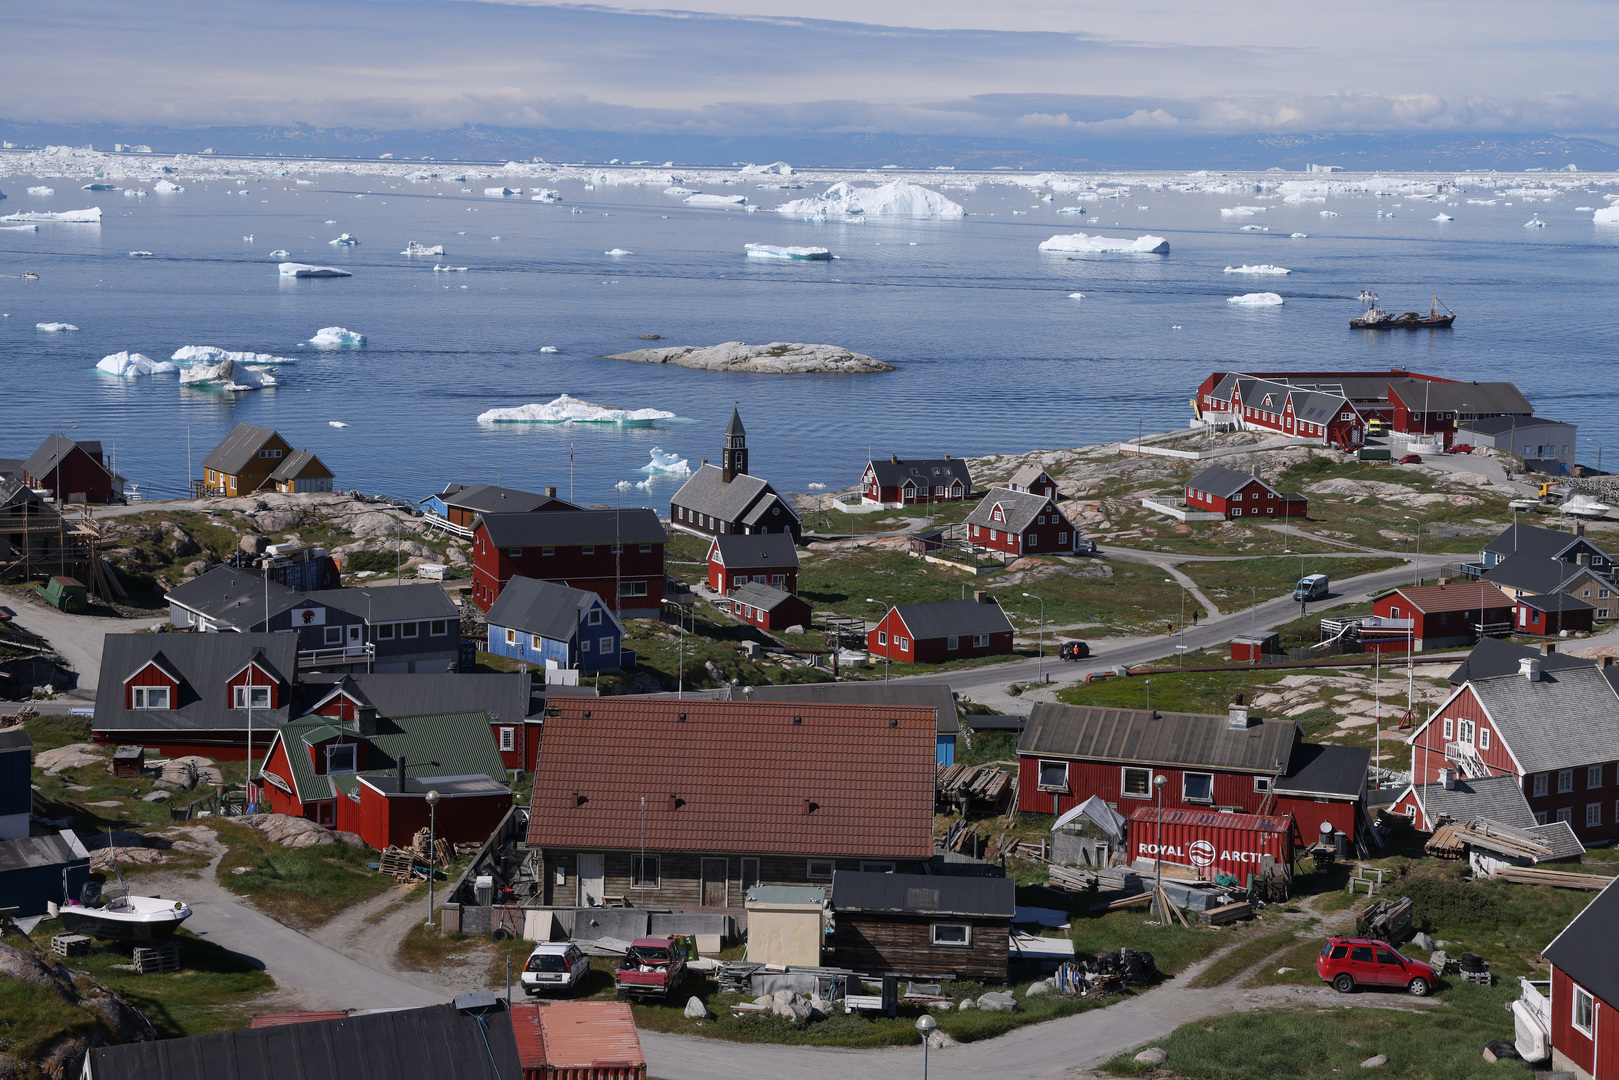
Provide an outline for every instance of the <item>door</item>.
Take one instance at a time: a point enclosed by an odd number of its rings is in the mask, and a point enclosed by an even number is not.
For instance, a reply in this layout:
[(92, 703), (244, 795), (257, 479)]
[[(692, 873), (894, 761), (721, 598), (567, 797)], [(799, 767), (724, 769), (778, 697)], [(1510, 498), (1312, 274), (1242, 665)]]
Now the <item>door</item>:
[(1398, 987), (1405, 985), (1407, 979), (1404, 967), (1397, 956), (1389, 949), (1378, 947), (1376, 951), (1377, 985)]
[(603, 905), (605, 889), (604, 855), (599, 853), (592, 854), (580, 853), (578, 857), (578, 885), (579, 895), (577, 903), (580, 907)]
[(728, 873), (728, 859), (703, 857), (701, 861), (702, 900), (703, 906), (716, 907), (728, 907), (727, 881)]
[(361, 644), (361, 633), (362, 627), (358, 624), (354, 624), (347, 627), (347, 639), (349, 645), (357, 645)]
[(744, 900), (748, 891), (759, 883), (759, 859), (755, 857), (745, 857), (740, 860), (741, 864), (741, 874), (740, 883)]

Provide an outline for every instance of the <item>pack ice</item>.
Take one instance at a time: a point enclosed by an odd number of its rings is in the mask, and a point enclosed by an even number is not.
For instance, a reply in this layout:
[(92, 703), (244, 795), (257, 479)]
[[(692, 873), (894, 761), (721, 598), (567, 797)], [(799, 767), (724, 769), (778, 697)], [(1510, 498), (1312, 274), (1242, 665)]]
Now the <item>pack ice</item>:
[(1285, 302), (1280, 295), (1273, 292), (1264, 292), (1262, 293), (1250, 293), (1228, 298), (1227, 304), (1246, 306), (1280, 306)]
[(790, 165), (780, 160), (767, 165), (748, 164), (740, 169), (741, 175), (773, 175), (788, 176), (793, 175), (794, 171)]
[(309, 340), (309, 344), (319, 347), (362, 346), (366, 343), (366, 336), (343, 327), (334, 326), (321, 328)]
[(159, 179), (153, 186), (154, 191), (160, 193), (178, 193), (183, 191), (184, 187), (166, 179)]
[(351, 272), (337, 268), (290, 262), (282, 262), (279, 267), (280, 276), (286, 277), (309, 278), (345, 277), (352, 276)]
[(749, 257), (794, 260), (830, 260), (832, 256), (826, 247), (778, 246), (763, 244), (749, 243), (744, 245), (746, 253)]
[(479, 422), (490, 423), (514, 422), (531, 423), (596, 423), (626, 425), (644, 425), (676, 417), (674, 413), (653, 409), (641, 409), (629, 410), (598, 405), (564, 394), (548, 403), (535, 403), (517, 407), (489, 409), (477, 417)]
[(444, 256), (444, 245), (426, 245), (413, 240), (408, 243), (407, 248), (400, 254), (410, 256)]
[(1223, 273), (1232, 274), (1277, 275), (1285, 275), (1290, 274), (1291, 270), (1278, 266), (1269, 264), (1245, 265), (1235, 267), (1227, 265)]
[(487, 197), (499, 197), (511, 195), (516, 195), (521, 193), (522, 188), (499, 187), (497, 188), (485, 188), (482, 193)]
[(896, 180), (876, 188), (857, 188), (847, 182), (838, 182), (820, 195), (792, 201), (775, 208), (778, 213), (817, 216), (859, 215), (878, 216), (956, 218), (965, 216), (965, 210), (958, 204), (932, 190), (901, 180)]
[(84, 223), (99, 224), (102, 212), (101, 207), (92, 207), (82, 210), (57, 212), (25, 211), (0, 217), (0, 221), (24, 221), (47, 222)]
[(144, 376), (176, 374), (182, 370), (175, 364), (164, 361), (156, 361), (138, 352), (123, 351), (105, 357), (96, 364), (97, 369), (115, 376), (127, 378)]
[(1170, 249), (1166, 238), (1147, 234), (1134, 240), (1076, 233), (1056, 235), (1039, 244), (1040, 251), (1121, 254), (1167, 254)]

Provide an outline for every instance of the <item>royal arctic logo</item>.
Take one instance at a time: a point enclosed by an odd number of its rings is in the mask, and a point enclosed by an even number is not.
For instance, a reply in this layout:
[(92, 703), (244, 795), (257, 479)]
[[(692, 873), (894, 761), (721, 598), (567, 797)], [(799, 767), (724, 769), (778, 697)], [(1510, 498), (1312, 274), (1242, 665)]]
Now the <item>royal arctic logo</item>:
[(1217, 852), (1214, 844), (1206, 840), (1197, 840), (1190, 845), (1189, 852), (1192, 863), (1199, 867), (1207, 867), (1215, 861)]

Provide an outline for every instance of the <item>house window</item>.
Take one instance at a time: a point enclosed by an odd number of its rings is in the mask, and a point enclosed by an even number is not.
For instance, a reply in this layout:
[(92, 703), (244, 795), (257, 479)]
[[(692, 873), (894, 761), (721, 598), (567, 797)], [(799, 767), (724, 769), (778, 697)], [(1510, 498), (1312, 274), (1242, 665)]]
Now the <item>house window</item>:
[(418, 635), (418, 628), (419, 624), (414, 622), (401, 623), (401, 636), (404, 638), (416, 638)]
[(1585, 823), (1586, 827), (1597, 827), (1601, 825), (1601, 806), (1600, 802), (1591, 802), (1586, 805)]
[(903, 652), (909, 651), (909, 647), (910, 643), (908, 637), (901, 636), (896, 639), (899, 650)]
[(949, 636), (947, 639), (947, 651), (957, 651), (959, 648), (959, 636)]
[(581, 548), (581, 554), (583, 555), (590, 556), (595, 554), (595, 547), (592, 545), (588, 545)]
[(1233, 496), (1232, 502), (1233, 501), (1239, 502), (1243, 501), (1243, 494), (1239, 492)]
[(354, 744), (339, 744), (326, 747), (326, 770), (328, 774), (345, 773), (352, 773), (356, 771), (356, 753)]
[(613, 651), (614, 643), (614, 638), (610, 636), (606, 636), (598, 639), (598, 652), (604, 655), (609, 654)]
[(1190, 802), (1212, 802), (1212, 774), (1196, 773), (1183, 773), (1183, 800)]
[(650, 554), (652, 550), (652, 545), (648, 544), (639, 545), (639, 553), (644, 554)]
[(1573, 1004), (1571, 1021), (1574, 1028), (1588, 1037), (1592, 1037), (1594, 1029), (1594, 999), (1591, 994), (1578, 985), (1573, 985)]
[(1478, 729), (1477, 733), (1478, 743), (1479, 750), (1488, 750), (1490, 746), (1490, 730), (1487, 727)]
[(379, 640), (390, 640), (394, 638), (395, 634), (395, 626), (392, 624), (381, 624), (376, 627), (376, 638)]
[(636, 854), (631, 856), (631, 887), (635, 889), (659, 889), (661, 880), (660, 856), (654, 855), (644, 855)]
[(974, 635), (973, 644), (975, 648), (985, 648), (989, 646), (989, 635)]
[(148, 687), (136, 686), (134, 690), (133, 698), (134, 702), (133, 709), (170, 709), (170, 687)]
[(1598, 598), (1602, 599), (1606, 599), (1610, 598), (1610, 590), (1606, 589), (1598, 589)]
[(1445, 718), (1443, 721), (1443, 738), (1447, 741), (1451, 741), (1454, 736), (1454, 723), (1452, 718)]
[(586, 624), (590, 626), (595, 626), (601, 624), (601, 610), (598, 608), (594, 608), (587, 614)]
[(1058, 532), (1057, 544), (1060, 546), (1067, 544), (1068, 540), (1068, 534), (1065, 532)]
[(894, 873), (896, 869), (895, 863), (889, 861), (861, 861), (859, 869), (863, 872)]
[(806, 866), (806, 875), (809, 880), (831, 880), (834, 872), (834, 861), (829, 859), (809, 859)]
[(515, 629), (507, 629), (505, 632), (506, 643), (509, 645), (516, 645), (516, 633)]
[(337, 645), (342, 643), (342, 628), (339, 626), (328, 626), (324, 628), (324, 643), (327, 645)]
[(1601, 788), (1603, 781), (1603, 766), (1599, 764), (1588, 766), (1586, 785), (1588, 789)]
[(621, 597), (644, 597), (648, 595), (648, 588), (646, 580), (628, 581), (620, 582), (618, 594)]
[(1549, 777), (1549, 773), (1538, 773), (1533, 776), (1533, 795), (1537, 797), (1542, 797), (1548, 795)]
[(1125, 798), (1151, 798), (1151, 770), (1146, 768), (1124, 767), (1122, 771), (1121, 793)]
[(1548, 824), (1548, 815), (1546, 811), (1542, 810), (1543, 811), (1535, 811), (1534, 815), (1537, 825), (1544, 825)]
[(588, 639), (581, 639), (579, 648), (581, 653), (589, 653), (591, 650), (591, 641)]
[(270, 688), (266, 686), (236, 686), (234, 690), (235, 708), (270, 708)]
[(1572, 824), (1572, 807), (1563, 807), (1556, 810), (1556, 817), (1557, 821)]
[(1573, 791), (1573, 769), (1559, 770), (1557, 776), (1557, 790), (1559, 794)]
[(887, 634), (883, 631), (878, 631), (878, 644), (881, 646), (887, 646)]
[(1271, 790), (1271, 780), (1267, 777), (1254, 777), (1254, 792), (1267, 793)]
[(508, 552), (510, 558), (518, 558), (522, 557), (522, 548), (511, 548)]
[(536, 650), (539, 650), (543, 648), (543, 638), (537, 634), (531, 634), (531, 647)]
[(786, 579), (784, 574), (771, 575), (770, 584), (774, 587), (779, 588), (784, 588)]
[(941, 946), (970, 947), (971, 943), (971, 929), (969, 924), (943, 923), (931, 924), (930, 940), (932, 945)]
[(1233, 508), (1231, 512), (1234, 517), (1243, 515), (1243, 509), (1239, 507)]
[(542, 547), (541, 552), (542, 557), (549, 557), (555, 555), (555, 547)]
[(1039, 760), (1039, 789), (1049, 791), (1068, 792), (1068, 764), (1064, 761)]
[(448, 631), (448, 620), (433, 620), (431, 623), (431, 636), (444, 636)]
[(499, 730), (499, 749), (503, 752), (512, 752), (515, 748), (515, 728), (511, 727), (501, 727)]

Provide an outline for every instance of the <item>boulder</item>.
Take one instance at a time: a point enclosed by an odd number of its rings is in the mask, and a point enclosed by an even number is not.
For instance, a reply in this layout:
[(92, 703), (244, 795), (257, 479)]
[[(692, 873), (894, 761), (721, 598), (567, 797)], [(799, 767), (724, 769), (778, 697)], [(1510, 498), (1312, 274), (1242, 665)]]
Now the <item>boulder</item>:
[(982, 995), (977, 999), (977, 1006), (981, 1009), (1000, 1012), (1013, 1012), (1016, 1007), (1015, 999), (1010, 992), (990, 992)]
[(256, 527), (266, 532), (283, 533), (300, 525), (304, 519), (303, 514), (293, 509), (273, 509), (254, 512), (251, 516)]
[(272, 842), (287, 848), (301, 848), (336, 843), (338, 838), (332, 831), (305, 818), (269, 813), (242, 816), (236, 821), (259, 830)]
[(239, 549), (249, 554), (262, 554), (269, 543), (266, 537), (256, 534), (246, 534), (241, 537), (238, 544)]
[(767, 1006), (773, 1005), (774, 999), (772, 995), (762, 995), (754, 999), (754, 1005)]
[(718, 682), (723, 682), (725, 678), (723, 671), (711, 660), (705, 662), (704, 669), (709, 678)]
[(201, 547), (193, 538), (177, 525), (170, 523), (165, 529), (165, 538), (163, 545), (168, 552), (176, 558), (197, 554), (201, 551)]
[(930, 1049), (943, 1049), (959, 1045), (958, 1041), (953, 1038), (941, 1028), (937, 1028), (927, 1036), (927, 1043)]
[(209, 564), (204, 559), (197, 559), (187, 564), (183, 569), (183, 576), (190, 577), (196, 577), (206, 572)]
[(368, 538), (401, 535), (412, 530), (408, 526), (404, 526), (392, 515), (374, 511), (354, 515), (347, 524), (347, 531), (355, 537)]
[(811, 1008), (808, 1000), (804, 995), (786, 989), (776, 991), (772, 998), (771, 1011), (794, 1024), (802, 1024), (810, 1018)]
[(147, 802), (156, 802), (169, 800), (172, 796), (171, 792), (164, 790), (155, 790), (142, 797), (142, 801)]
[(1417, 948), (1431, 952), (1435, 950), (1437, 946), (1433, 938), (1424, 932), (1419, 931), (1412, 937), (1412, 942)]
[(1360, 1068), (1376, 1068), (1385, 1065), (1389, 1060), (1387, 1054), (1379, 1054), (1360, 1062)]
[(456, 546), (450, 546), (446, 551), (444, 560), (448, 566), (463, 568), (470, 564), (470, 559), (464, 549)]
[(710, 1014), (704, 1002), (696, 996), (690, 996), (685, 1006), (684, 1015), (691, 1019), (707, 1019)]
[(1167, 1051), (1160, 1047), (1150, 1047), (1140, 1052), (1134, 1056), (1134, 1062), (1155, 1067), (1163, 1065), (1167, 1060)]
[(973, 999), (968, 998), (962, 1000), (957, 1007), (959, 1011), (966, 1011), (976, 1009), (977, 1005)]
[(1034, 997), (1049, 994), (1053, 988), (1051, 983), (1043, 980), (1033, 983), (1025, 992), (1025, 998)]
[(58, 775), (62, 769), (104, 765), (107, 761), (107, 755), (105, 750), (92, 744), (69, 744), (64, 746), (40, 752), (35, 755), (34, 764), (48, 775)]

